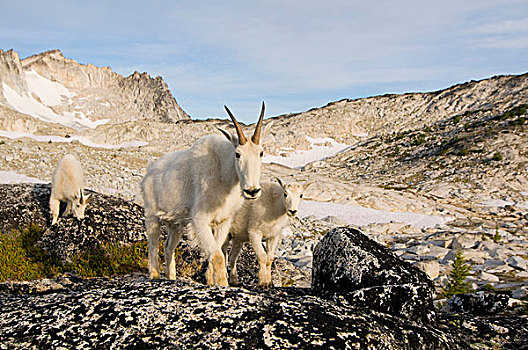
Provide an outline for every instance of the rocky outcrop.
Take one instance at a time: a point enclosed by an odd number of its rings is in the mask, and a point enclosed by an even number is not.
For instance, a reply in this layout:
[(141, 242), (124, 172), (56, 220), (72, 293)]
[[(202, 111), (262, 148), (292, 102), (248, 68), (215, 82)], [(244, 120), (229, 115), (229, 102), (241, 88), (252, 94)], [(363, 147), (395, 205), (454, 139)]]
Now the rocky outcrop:
[(308, 295), (303, 290), (280, 289), (269, 292), (234, 288), (213, 288), (180, 281), (150, 280), (143, 278), (120, 278), (116, 279), (95, 279), (82, 281), (58, 280), (51, 291), (19, 296), (4, 292), (0, 294), (1, 328), (0, 342), (14, 348), (39, 347), (96, 348), (204, 348), (261, 349), (352, 348), (356, 347), (384, 349), (457, 349), (462, 348), (452, 337), (433, 328), (369, 310), (356, 310), (349, 304), (331, 301)]
[[(108, 196), (91, 191), (86, 192), (92, 194), (92, 199), (86, 210), (86, 217), (80, 221), (73, 217), (59, 217), (59, 223), (50, 227), (49, 200), (51, 186), (47, 184), (19, 184), (17, 185), (0, 185), (0, 232), (8, 232), (12, 229), (23, 228), (33, 222), (45, 229), (40, 244), (46, 251), (66, 261), (75, 255), (94, 248), (99, 244), (112, 242), (131, 243), (145, 240), (144, 219), (142, 208), (136, 204), (125, 201), (116, 197)], [(61, 214), (65, 208), (63, 204)]]
[[(8, 85), (10, 87), (20, 94), (27, 90), (27, 86), (25, 80), (23, 77), (23, 68), (19, 58), (18, 53), (12, 50), (4, 51), (0, 49), (0, 91), (2, 91), (1, 88), (3, 88), (2, 84)], [(6, 101), (3, 95), (4, 94), (0, 94), (0, 103), (5, 104)]]
[(427, 321), (431, 320), (434, 315), (432, 302), (434, 295), (434, 285), (424, 272), (397, 257), (384, 247), (368, 238), (358, 230), (351, 228), (336, 228), (327, 233), (314, 249), (312, 284), (313, 291), (328, 296), (341, 296), (359, 306), (372, 308), (378, 311), (406, 318)]
[(490, 292), (481, 291), (473, 294), (460, 294), (452, 296), (447, 302), (447, 308), (449, 312), (466, 313), (479, 316), (486, 315), (494, 315), (503, 312), (508, 307), (509, 295)]
[[(151, 280), (140, 274), (110, 278), (81, 279), (71, 274), (41, 281), (0, 283), (0, 348), (184, 348), (283, 349), (330, 348), (421, 349), (466, 349), (486, 335), (498, 340), (506, 349), (523, 343), (528, 332), (519, 318), (493, 319), (493, 328), (483, 328), (487, 319), (472, 320), (478, 332), (468, 333), (464, 326), (470, 323), (450, 315), (433, 318), (429, 296), (419, 291), (430, 292), (430, 281), (421, 273), (354, 229), (338, 228), (330, 231), (317, 247), (314, 256), (314, 288), (279, 287), (263, 290), (256, 287), (255, 258), (249, 248), (240, 257), (239, 272), (244, 288), (209, 287), (185, 277), (175, 281)], [(81, 224), (72, 218), (62, 218), (56, 226), (48, 227), (47, 201), (50, 187), (46, 184), (0, 186), (0, 208), (11, 208), (0, 213), (2, 231), (13, 225), (20, 225), (32, 221), (47, 227), (44, 240), (50, 252), (64, 256), (102, 241), (128, 242), (143, 239), (140, 207), (120, 199), (93, 193), (92, 211)], [(284, 275), (285, 264), (276, 259), (278, 276)], [(203, 270), (192, 279), (203, 281)], [(491, 338), (484, 338), (483, 343), (487, 344)], [(185, 259), (200, 259), (196, 255)], [(423, 298), (421, 302), (416, 300), (417, 295)], [(409, 293), (412, 286), (417, 292)]]
[[(32, 104), (42, 104), (41, 109), (45, 109), (60, 116), (76, 116), (80, 118), (88, 118), (97, 124), (106, 121), (112, 124), (141, 119), (166, 123), (173, 123), (179, 120), (186, 120), (190, 118), (177, 103), (166, 84), (161, 77), (152, 78), (146, 73), (135, 72), (126, 78), (114, 72), (108, 67), (97, 67), (91, 64), (80, 64), (73, 60), (65, 58), (59, 50), (49, 51), (20, 60), (16, 52), (10, 51), (5, 52), (0, 50), (0, 81)], [(47, 81), (48, 86), (60, 86), (62, 93), (68, 91), (62, 102), (50, 104), (46, 101), (39, 98), (39, 84)], [(20, 108), (11, 106), (0, 89), (0, 103), (13, 109)], [(28, 87), (26, 74), (32, 74), (32, 79), (37, 79), (33, 89)]]

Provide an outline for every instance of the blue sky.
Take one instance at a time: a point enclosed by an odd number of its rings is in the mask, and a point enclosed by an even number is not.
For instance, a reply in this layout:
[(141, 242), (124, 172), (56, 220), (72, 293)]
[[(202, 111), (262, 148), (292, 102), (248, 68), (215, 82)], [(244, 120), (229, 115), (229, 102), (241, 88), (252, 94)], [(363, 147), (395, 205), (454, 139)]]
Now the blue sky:
[(362, 1), (165, 1), (21, 1), (0, 2), (0, 49), (15, 49), (22, 58), (50, 49), (60, 49), (65, 56), (79, 62), (111, 67), (115, 71), (126, 76), (136, 70), (163, 77), (180, 105), (194, 118), (218, 117), (227, 118), (222, 106), (226, 103), (240, 120), (251, 123), (257, 118), (261, 101), (266, 100), (267, 116), (302, 111), (344, 98), (356, 98), (391, 93), (438, 90), (460, 82), (488, 77), (498, 74), (520, 74), (528, 71), (528, 0)]

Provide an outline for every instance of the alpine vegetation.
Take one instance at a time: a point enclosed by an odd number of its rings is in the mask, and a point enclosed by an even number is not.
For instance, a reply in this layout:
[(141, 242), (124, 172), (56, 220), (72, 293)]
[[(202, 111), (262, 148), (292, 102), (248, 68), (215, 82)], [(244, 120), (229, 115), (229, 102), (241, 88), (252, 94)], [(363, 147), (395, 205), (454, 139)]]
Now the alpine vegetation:
[[(271, 266), (274, 259), (275, 251), (282, 238), (282, 231), (288, 224), (289, 217), (295, 217), (298, 211), (303, 193), (310, 183), (303, 185), (296, 183), (286, 184), (277, 177), (277, 183), (262, 183), (262, 195), (256, 201), (244, 203), (240, 210), (235, 214), (230, 231), (230, 239), (233, 243), (229, 259), (230, 270), (229, 277), (229, 284), (238, 285), (236, 262), (242, 247), (244, 243), (249, 241), (258, 259), (259, 266), (258, 281), (259, 286), (268, 287), (272, 285), (271, 272)], [(266, 238), (266, 250), (261, 242)], [(224, 253), (227, 249), (228, 242), (224, 246)]]
[(49, 204), (52, 217), (52, 225), (56, 224), (58, 219), (61, 201), (67, 203), (66, 209), (63, 215), (67, 216), (73, 212), (73, 215), (80, 220), (84, 218), (85, 210), (87, 205), (90, 201), (91, 195), (84, 195), (84, 178), (82, 166), (73, 154), (66, 154), (59, 162), (52, 175), (52, 186)]
[(175, 279), (175, 270), (174, 252), (185, 228), (194, 237), (208, 258), (208, 268), (206, 274), (207, 285), (228, 285), (225, 257), (222, 251), (222, 246), (228, 235), (234, 213), (242, 206), (244, 202), (258, 199), (261, 194), (260, 179), (263, 148), (260, 143), (265, 106), (263, 101), (259, 119), (251, 139), (246, 139), (241, 127), (229, 109), (224, 106), (236, 129), (237, 136), (220, 129), (224, 136), (216, 135), (208, 135), (198, 139), (189, 149), (167, 153), (148, 165), (146, 174), (140, 183), (144, 202), (145, 220), (148, 242), (149, 269), (151, 278), (158, 278), (160, 274), (158, 254), (160, 230), (160, 222), (166, 222), (168, 234), (165, 244), (165, 273), (167, 278)]

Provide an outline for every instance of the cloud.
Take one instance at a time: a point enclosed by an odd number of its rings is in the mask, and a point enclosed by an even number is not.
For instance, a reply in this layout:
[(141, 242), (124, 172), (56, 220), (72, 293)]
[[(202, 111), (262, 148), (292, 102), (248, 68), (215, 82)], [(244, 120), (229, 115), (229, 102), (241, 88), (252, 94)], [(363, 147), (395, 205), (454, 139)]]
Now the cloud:
[(479, 79), (497, 73), (521, 72), (526, 69), (527, 46), (528, 6), (525, 0), (423, 1), (282, 1), (168, 1), (97, 1), (87, 2), (62, 0), (49, 3), (33, 1), (1, 3), (3, 22), (0, 26), (0, 42), (26, 56), (45, 49), (60, 48), (66, 56), (85, 63), (108, 66), (126, 76), (136, 70), (162, 76), (183, 108), (194, 117), (224, 116), (222, 104), (228, 104), (251, 122), (261, 100), (268, 101), (269, 115), (298, 111), (321, 105), (340, 98), (424, 89), (436, 89), (471, 78)]

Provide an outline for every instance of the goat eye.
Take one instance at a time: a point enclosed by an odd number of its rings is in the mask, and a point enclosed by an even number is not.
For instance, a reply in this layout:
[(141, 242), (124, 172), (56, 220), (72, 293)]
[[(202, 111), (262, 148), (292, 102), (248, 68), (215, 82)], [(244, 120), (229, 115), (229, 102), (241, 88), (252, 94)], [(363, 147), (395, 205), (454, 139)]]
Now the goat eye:
[(263, 157), (263, 152), (260, 152), (260, 157)]
[(284, 197), (286, 198), (287, 197), (287, 193), (284, 193)]
[(239, 154), (241, 153), (236, 152), (235, 155), (236, 158), (239, 159), (241, 155)]
[(303, 198), (303, 194), (302, 195), (301, 193), (300, 198)]

